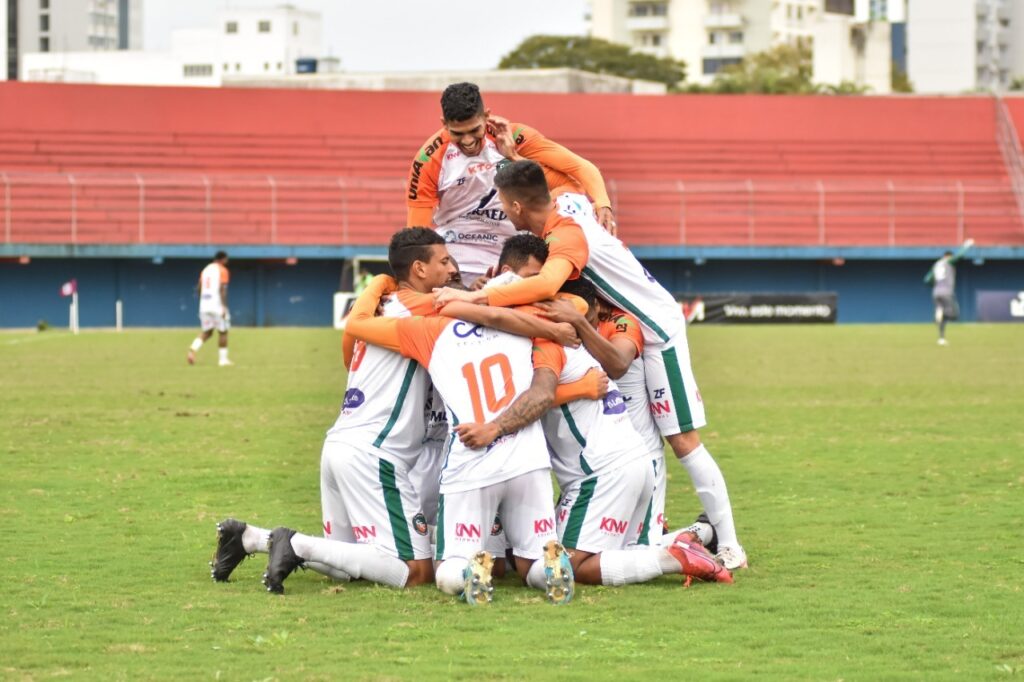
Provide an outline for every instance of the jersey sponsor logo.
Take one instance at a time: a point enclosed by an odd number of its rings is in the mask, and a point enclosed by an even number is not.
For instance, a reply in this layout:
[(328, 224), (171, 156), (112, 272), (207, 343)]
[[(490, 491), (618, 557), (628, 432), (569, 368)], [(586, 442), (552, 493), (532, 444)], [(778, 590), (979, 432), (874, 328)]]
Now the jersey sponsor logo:
[(331, 532), (332, 525), (330, 520), (326, 520), (328, 521), (324, 521), (323, 526), (325, 534), (325, 536), (330, 536)]
[(481, 526), (474, 524), (468, 524), (460, 522), (455, 523), (455, 534), (457, 538), (462, 538), (469, 539), (481, 537)]
[(421, 149), (417, 157), (413, 160), (409, 186), (408, 199), (413, 200), (418, 199), (418, 186), (423, 166), (430, 160), (431, 155), (437, 151), (443, 144), (441, 136), (437, 136), (430, 144)]
[[(500, 238), (497, 234), (485, 233), (464, 233), (449, 229), (444, 231), (442, 236), (447, 244), (462, 242), (473, 243), (498, 244)], [(464, 215), (469, 216), (476, 214), (490, 213), (494, 211), (483, 211), (475, 210)], [(501, 211), (497, 211), (503, 215), (505, 214)]]
[(546, 518), (544, 519), (534, 520), (534, 534), (543, 534), (552, 532), (554, 529), (554, 520), (550, 518)]
[(603, 399), (603, 414), (610, 415), (622, 414), (627, 410), (625, 401), (621, 393), (617, 390), (610, 390)]
[(616, 535), (624, 535), (628, 528), (628, 521), (624, 520), (619, 520), (608, 517), (603, 517), (600, 522), (600, 531)]
[(420, 536), (426, 536), (428, 532), (428, 525), (425, 516), (422, 512), (419, 512), (413, 516), (411, 520), (414, 529)]
[(347, 389), (344, 397), (343, 408), (347, 410), (358, 408), (360, 406), (365, 402), (365, 394), (357, 388)]
[(461, 152), (457, 148), (453, 148), (453, 149), (446, 153), (445, 158), (448, 161), (453, 160), (461, 156)]
[(485, 171), (489, 170), (493, 168), (495, 164), (488, 162), (480, 162), (478, 163), (472, 164), (467, 167), (467, 174), (471, 176), (479, 173)]
[(482, 338), (483, 334), (483, 327), (480, 325), (475, 325), (460, 320), (455, 323), (452, 328), (454, 335), (459, 338), (465, 338), (472, 336), (479, 338)]
[(569, 514), (569, 510), (563, 507), (559, 510), (558, 517), (559, 521), (563, 523), (567, 520)]
[(651, 401), (650, 406), (651, 414), (656, 417), (665, 414), (672, 414), (672, 408), (671, 403), (668, 399), (663, 401)]
[(353, 533), (357, 541), (365, 541), (377, 537), (377, 530), (374, 524), (370, 526), (353, 526)]
[[(462, 217), (469, 219), (474, 218), (483, 218), (497, 222), (505, 221), (507, 217), (506, 213), (500, 209), (475, 209), (467, 213)], [(494, 238), (489, 240), (496, 242), (498, 239), (497, 235), (487, 235)]]
[(430, 410), (429, 413), (428, 420), (430, 424), (434, 425), (443, 423), (447, 423), (447, 414), (444, 410), (438, 411), (434, 410)]
[(652, 283), (657, 283), (657, 281), (655, 277), (651, 275), (647, 269), (646, 268), (642, 268), (645, 276)]

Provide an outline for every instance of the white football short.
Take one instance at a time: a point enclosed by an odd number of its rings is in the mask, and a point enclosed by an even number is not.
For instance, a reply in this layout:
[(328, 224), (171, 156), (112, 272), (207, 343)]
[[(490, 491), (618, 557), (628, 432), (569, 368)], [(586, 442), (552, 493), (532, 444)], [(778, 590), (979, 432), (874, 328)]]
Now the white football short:
[(659, 545), (665, 523), (666, 490), (667, 482), (666, 465), (664, 451), (663, 449), (651, 455), (652, 462), (655, 472), (655, 481), (651, 509), (650, 524), (645, 538), (641, 535), (639, 544)]
[[(470, 558), (485, 548), (493, 553), (499, 545), (497, 530), (503, 528), (514, 555), (531, 561), (541, 558), (545, 543), (556, 539), (552, 485), (550, 469), (539, 469), (484, 488), (441, 495), (439, 503), (436, 560), (443, 560), (455, 557)], [(497, 516), (501, 522), (494, 523)]]
[(211, 312), (201, 311), (199, 317), (202, 331), (207, 332), (213, 330), (223, 333), (229, 332), (230, 324), (230, 318), (219, 312)]
[(569, 484), (563, 492), (557, 508), (558, 537), (565, 547), (591, 553), (624, 548), (638, 543), (645, 528), (650, 522), (651, 508), (655, 477), (654, 467), (650, 458), (645, 457), (630, 461), (612, 470), (597, 472), (594, 476)]
[(698, 429), (706, 425), (704, 405), (691, 366), (685, 327), (683, 327), (666, 342), (655, 344), (645, 344), (643, 355), (646, 383), (652, 414), (661, 434), (667, 436)]
[(416, 491), (411, 482), (407, 468), (383, 459), (372, 453), (347, 444), (327, 441), (323, 447), (321, 461), (321, 498), (324, 535), (329, 539), (373, 545), (405, 561), (431, 558), (431, 551), (427, 523)]

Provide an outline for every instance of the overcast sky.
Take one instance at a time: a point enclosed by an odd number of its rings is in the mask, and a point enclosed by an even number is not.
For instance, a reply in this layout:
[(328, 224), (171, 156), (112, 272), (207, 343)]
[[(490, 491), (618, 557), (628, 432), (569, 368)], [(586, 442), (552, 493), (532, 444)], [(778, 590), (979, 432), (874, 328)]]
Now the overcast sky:
[[(384, 71), (494, 68), (502, 56), (513, 49), (523, 38), (536, 34), (582, 35), (585, 29), (586, 0), (517, 0), (513, 3), (494, 0), (291, 0), (291, 4), (303, 9), (319, 11), (323, 18), (324, 53), (342, 58), (342, 68), (349, 71)], [(245, 7), (275, 6), (288, 3), (277, 0), (144, 0), (144, 49), (169, 50), (172, 29), (212, 26), (218, 9), (226, 6)]]

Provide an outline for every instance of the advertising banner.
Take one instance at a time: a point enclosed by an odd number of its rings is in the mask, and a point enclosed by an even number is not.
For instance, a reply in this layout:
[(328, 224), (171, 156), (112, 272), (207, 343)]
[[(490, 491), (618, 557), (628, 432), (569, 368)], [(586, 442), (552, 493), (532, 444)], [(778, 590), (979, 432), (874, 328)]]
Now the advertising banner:
[(1024, 322), (1024, 291), (1018, 291), (978, 290), (976, 294), (976, 308), (978, 322)]
[(755, 324), (826, 323), (835, 323), (837, 319), (838, 295), (833, 292), (816, 292), (812, 293), (738, 293), (695, 295), (685, 294), (676, 296), (689, 323), (751, 323)]

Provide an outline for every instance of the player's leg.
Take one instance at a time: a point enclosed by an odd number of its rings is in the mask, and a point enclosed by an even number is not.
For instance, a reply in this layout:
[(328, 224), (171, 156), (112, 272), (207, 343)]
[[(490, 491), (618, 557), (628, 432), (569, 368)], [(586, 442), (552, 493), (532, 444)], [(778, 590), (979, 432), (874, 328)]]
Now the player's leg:
[(196, 355), (206, 341), (210, 338), (213, 333), (216, 323), (215, 319), (210, 315), (206, 313), (200, 313), (200, 318), (201, 332), (193, 341), (190, 346), (187, 356), (187, 360), (189, 364), (194, 364)]
[(573, 596), (575, 581), (569, 555), (558, 540), (555, 522), (554, 495), (550, 470), (542, 469), (524, 474), (505, 482), (499, 511), (508, 540), (511, 544), (517, 571), (527, 586), (545, 590), (549, 602), (556, 604), (568, 603)]
[(717, 463), (703, 444), (697, 430), (706, 424), (704, 407), (691, 367), (685, 330), (681, 330), (664, 344), (651, 344), (644, 348), (645, 375), (653, 414), (660, 431), (689, 475), (703, 507), (718, 535), (721, 557), (729, 570), (746, 566), (746, 555), (737, 538), (729, 496), (724, 477)]
[(217, 524), (217, 545), (213, 559), (210, 561), (211, 577), (218, 582), (227, 581), (234, 569), (247, 557), (257, 553), (266, 553), (268, 549), (268, 542), (270, 530), (254, 526), (243, 521), (231, 518), (227, 518)]
[(219, 362), (219, 366), (228, 366), (233, 364), (228, 357), (228, 334), (230, 326), (228, 319), (222, 315), (217, 321), (217, 328), (219, 335), (218, 342)]
[(493, 593), (491, 583), (492, 555), (485, 550), (485, 534), (492, 524), (498, 509), (499, 497), (504, 484), (500, 483), (485, 488), (441, 494), (439, 499), (437, 532), (435, 581), (438, 589), (447, 594), (460, 597), (471, 604), (490, 603)]

